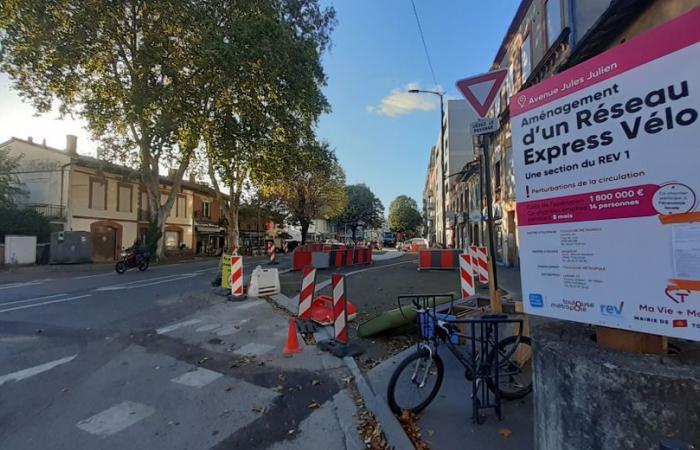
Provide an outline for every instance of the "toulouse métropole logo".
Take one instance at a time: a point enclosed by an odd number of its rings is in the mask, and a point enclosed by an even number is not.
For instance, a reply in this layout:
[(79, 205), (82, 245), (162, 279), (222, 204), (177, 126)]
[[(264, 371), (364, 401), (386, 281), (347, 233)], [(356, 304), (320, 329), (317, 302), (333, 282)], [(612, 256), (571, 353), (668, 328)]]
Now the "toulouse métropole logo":
[(524, 95), (520, 95), (517, 100), (518, 103), (521, 108), (524, 107), (525, 104), (527, 100), (527, 97), (523, 94)]

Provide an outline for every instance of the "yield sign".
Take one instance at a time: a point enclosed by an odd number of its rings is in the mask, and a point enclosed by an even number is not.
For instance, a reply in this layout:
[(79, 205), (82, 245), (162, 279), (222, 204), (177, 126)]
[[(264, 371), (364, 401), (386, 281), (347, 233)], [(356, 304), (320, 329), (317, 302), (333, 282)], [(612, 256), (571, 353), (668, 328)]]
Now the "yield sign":
[(500, 69), (483, 74), (460, 80), (455, 84), (480, 117), (485, 117), (493, 102), (507, 74), (507, 69)]

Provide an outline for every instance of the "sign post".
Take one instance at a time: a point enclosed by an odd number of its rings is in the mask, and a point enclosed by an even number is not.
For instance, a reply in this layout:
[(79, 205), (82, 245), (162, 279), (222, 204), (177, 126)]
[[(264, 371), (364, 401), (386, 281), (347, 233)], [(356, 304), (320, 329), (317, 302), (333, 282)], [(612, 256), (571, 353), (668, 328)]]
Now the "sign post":
[(644, 34), (515, 95), (510, 102), (523, 295), (526, 313), (599, 325), (598, 343), (634, 351), (666, 351), (665, 335), (700, 342), (700, 153), (696, 144), (700, 141), (700, 27), (700, 8), (682, 18)]
[[(502, 305), (498, 288), (497, 275), (495, 264), (495, 242), (493, 230), (493, 222), (492, 197), (490, 179), (490, 167), (485, 135), (498, 129), (498, 119), (484, 119), (494, 101), (507, 74), (507, 69), (500, 69), (488, 73), (460, 80), (456, 84), (459, 89), (477, 114), (482, 119), (470, 124), (471, 129), (482, 130), (478, 134), (483, 153), (483, 171), (485, 175), (485, 189), (487, 205), (488, 233), (490, 260), (490, 269), (491, 275), (489, 284), (490, 288), (491, 308), (494, 313), (502, 313)], [(489, 127), (494, 130), (488, 131)]]

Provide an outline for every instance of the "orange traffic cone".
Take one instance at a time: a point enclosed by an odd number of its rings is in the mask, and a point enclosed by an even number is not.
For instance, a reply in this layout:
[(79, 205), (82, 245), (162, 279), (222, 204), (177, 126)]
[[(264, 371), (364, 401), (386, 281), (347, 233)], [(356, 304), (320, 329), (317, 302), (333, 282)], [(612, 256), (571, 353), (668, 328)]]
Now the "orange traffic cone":
[(283, 350), (283, 355), (287, 357), (291, 357), (294, 353), (298, 353), (302, 351), (302, 349), (299, 344), (297, 335), (295, 319), (291, 317), (289, 323), (288, 337), (287, 342)]

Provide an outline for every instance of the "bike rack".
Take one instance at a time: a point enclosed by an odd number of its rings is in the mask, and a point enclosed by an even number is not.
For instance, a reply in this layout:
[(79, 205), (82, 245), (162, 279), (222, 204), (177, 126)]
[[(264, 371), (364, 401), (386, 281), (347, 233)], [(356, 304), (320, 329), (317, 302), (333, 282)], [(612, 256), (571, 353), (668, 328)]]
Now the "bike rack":
[[(500, 355), (497, 351), (493, 362), (488, 362), (488, 356), (492, 351), (496, 351), (492, 342), (499, 343), (499, 326), (505, 324), (519, 324), (519, 336), (522, 336), (523, 319), (510, 319), (507, 315), (499, 314), (484, 315), (477, 319), (468, 319), (449, 322), (469, 324), (471, 333), (471, 361), (476, 370), (472, 386), (472, 420), (474, 424), (482, 423), (481, 410), (493, 408), (499, 420), (502, 419), (501, 399), (498, 387), (499, 367), (502, 360)], [(496, 386), (492, 394), (488, 388), (487, 378)]]

